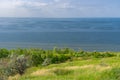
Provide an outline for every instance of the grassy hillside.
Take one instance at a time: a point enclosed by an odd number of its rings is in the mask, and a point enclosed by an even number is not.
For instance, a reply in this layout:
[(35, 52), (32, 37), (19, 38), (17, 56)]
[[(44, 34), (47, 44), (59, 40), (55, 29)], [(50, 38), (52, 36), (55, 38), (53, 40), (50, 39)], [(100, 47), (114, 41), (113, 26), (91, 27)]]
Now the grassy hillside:
[(43, 67), (39, 66), (41, 67), (32, 67), (26, 70), (25, 74), (21, 76), (20, 75), (16, 75), (8, 78), (10, 79), (8, 80), (119, 80), (120, 78), (120, 58), (118, 57), (113, 57), (109, 58), (95, 59), (80, 60), (82, 59), (72, 60), (74, 61), (70, 62), (69, 61), (64, 63), (58, 64), (52, 64), (48, 66)]
[(93, 51), (95, 52), (89, 52), (81, 50), (76, 51), (72, 49), (66, 48), (61, 49), (59, 48), (55, 48), (52, 50), (34, 49), (13, 49), (15, 50), (0, 49), (0, 80), (119, 80), (120, 78), (120, 53), (118, 52), (99, 52)]

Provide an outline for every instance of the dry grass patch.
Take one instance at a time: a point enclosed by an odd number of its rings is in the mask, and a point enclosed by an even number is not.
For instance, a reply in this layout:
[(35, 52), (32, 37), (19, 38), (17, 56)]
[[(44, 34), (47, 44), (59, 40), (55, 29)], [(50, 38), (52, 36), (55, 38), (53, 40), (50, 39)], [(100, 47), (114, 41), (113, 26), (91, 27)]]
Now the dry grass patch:
[(102, 71), (107, 70), (112, 68), (110, 66), (106, 66), (96, 65), (83, 65), (85, 66), (81, 66), (80, 69), (92, 69), (93, 71), (93, 69), (98, 71)]
[(20, 76), (19, 74), (18, 74), (14, 76), (11, 76), (7, 79), (10, 80), (19, 80)]
[(42, 69), (40, 70), (39, 70), (35, 72), (34, 72), (30, 75), (34, 76), (45, 75), (43, 76), (48, 75), (52, 75), (51, 69)]
[(72, 70), (80, 69), (80, 66), (72, 66), (68, 67), (63, 68), (65, 69)]
[(106, 69), (111, 69), (111, 67), (110, 66), (106, 66), (96, 65), (85, 65), (83, 66), (75, 66), (65, 67), (65, 69), (73, 70), (80, 69), (92, 69), (93, 70), (94, 69), (99, 71), (108, 70)]
[(71, 71), (69, 70), (74, 71), (80, 69), (85, 69), (97, 71), (102, 71), (107, 70), (113, 68), (109, 66), (93, 65), (85, 65), (83, 66), (72, 66), (61, 68), (56, 68), (46, 69), (42, 69), (32, 73), (31, 75), (34, 76), (44, 76), (51, 75), (55, 75), (55, 73), (53, 72), (59, 71), (59, 73), (62, 69), (64, 71), (62, 72), (67, 71)]

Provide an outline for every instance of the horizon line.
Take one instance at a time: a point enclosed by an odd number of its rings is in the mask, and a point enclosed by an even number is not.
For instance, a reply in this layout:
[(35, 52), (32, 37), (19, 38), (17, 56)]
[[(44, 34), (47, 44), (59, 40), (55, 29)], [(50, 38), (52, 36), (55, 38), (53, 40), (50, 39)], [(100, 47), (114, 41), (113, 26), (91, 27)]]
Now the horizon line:
[(68, 19), (72, 18), (70, 19), (75, 18), (120, 18), (120, 17), (0, 17), (1, 18), (35, 18), (48, 19), (53, 19), (51, 18), (56, 19), (65, 19), (63, 18)]

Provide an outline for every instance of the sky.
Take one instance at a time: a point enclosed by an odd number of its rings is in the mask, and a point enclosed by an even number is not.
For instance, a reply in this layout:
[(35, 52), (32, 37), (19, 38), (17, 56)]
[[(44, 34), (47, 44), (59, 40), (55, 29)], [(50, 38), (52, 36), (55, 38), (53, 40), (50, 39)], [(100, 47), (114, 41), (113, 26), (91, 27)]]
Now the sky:
[(120, 17), (120, 0), (0, 0), (0, 17), (34, 17), (51, 18), (74, 18), (85, 17)]

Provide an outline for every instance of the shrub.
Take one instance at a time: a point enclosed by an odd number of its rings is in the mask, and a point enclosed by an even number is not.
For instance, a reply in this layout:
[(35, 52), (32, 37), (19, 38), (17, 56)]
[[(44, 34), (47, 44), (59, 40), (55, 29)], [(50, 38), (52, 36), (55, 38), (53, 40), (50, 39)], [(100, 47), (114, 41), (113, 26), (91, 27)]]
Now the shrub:
[(51, 63), (59, 63), (64, 62), (70, 59), (71, 59), (71, 55), (67, 54), (53, 54), (53, 57), (51, 59)]
[(9, 53), (10, 52), (6, 49), (0, 49), (0, 58), (3, 58), (8, 57)]
[(4, 68), (1, 68), (0, 71), (0, 80), (7, 80), (8, 76), (7, 77), (4, 73)]
[(51, 64), (51, 59), (50, 58), (46, 58), (43, 62), (42, 64), (43, 66), (47, 66), (47, 65)]
[(43, 63), (44, 59), (43, 60), (44, 55), (43, 57), (44, 53), (43, 55), (40, 53), (35, 52), (31, 54), (31, 57), (33, 66), (37, 66)]
[(109, 52), (106, 52), (102, 54), (104, 57), (112, 57), (116, 55)]
[(86, 55), (86, 53), (82, 50), (79, 51), (74, 54), (75, 57), (85, 57)]
[(42, 50), (32, 51), (32, 53), (30, 53), (33, 64), (33, 66), (44, 65), (46, 65), (54, 63), (58, 63), (63, 62), (69, 59), (71, 59), (72, 56), (71, 53), (68, 53), (67, 54), (68, 50), (69, 49), (65, 49), (66, 52), (67, 50), (67, 52), (63, 53), (65, 52), (61, 50), (63, 49), (54, 48), (53, 50)]
[(62, 53), (65, 54), (69, 54), (71, 51), (72, 50), (68, 48), (64, 48), (63, 50), (62, 48)]
[(54, 54), (52, 58), (51, 59), (51, 63), (59, 63), (60, 61), (60, 55), (58, 54)]
[(70, 59), (72, 59), (72, 56), (69, 54), (62, 54), (61, 53), (60, 62), (64, 62)]
[(20, 75), (22, 75), (26, 69), (27, 69), (29, 65), (27, 59), (28, 61), (28, 58), (22, 55), (18, 57), (17, 58), (15, 61), (14, 66), (13, 66)]
[(102, 58), (103, 57), (100, 52), (95, 52), (97, 51), (93, 52), (92, 52), (91, 56), (95, 58)]
[(6, 72), (5, 70), (6, 75), (11, 76), (9, 75), (14, 75), (18, 73), (21, 75), (24, 74), (25, 70), (30, 66), (30, 61), (29, 57), (27, 57), (23, 55), (21, 55), (17, 56), (18, 57), (14, 56), (12, 57), (10, 62), (9, 62), (7, 67), (6, 68)]

